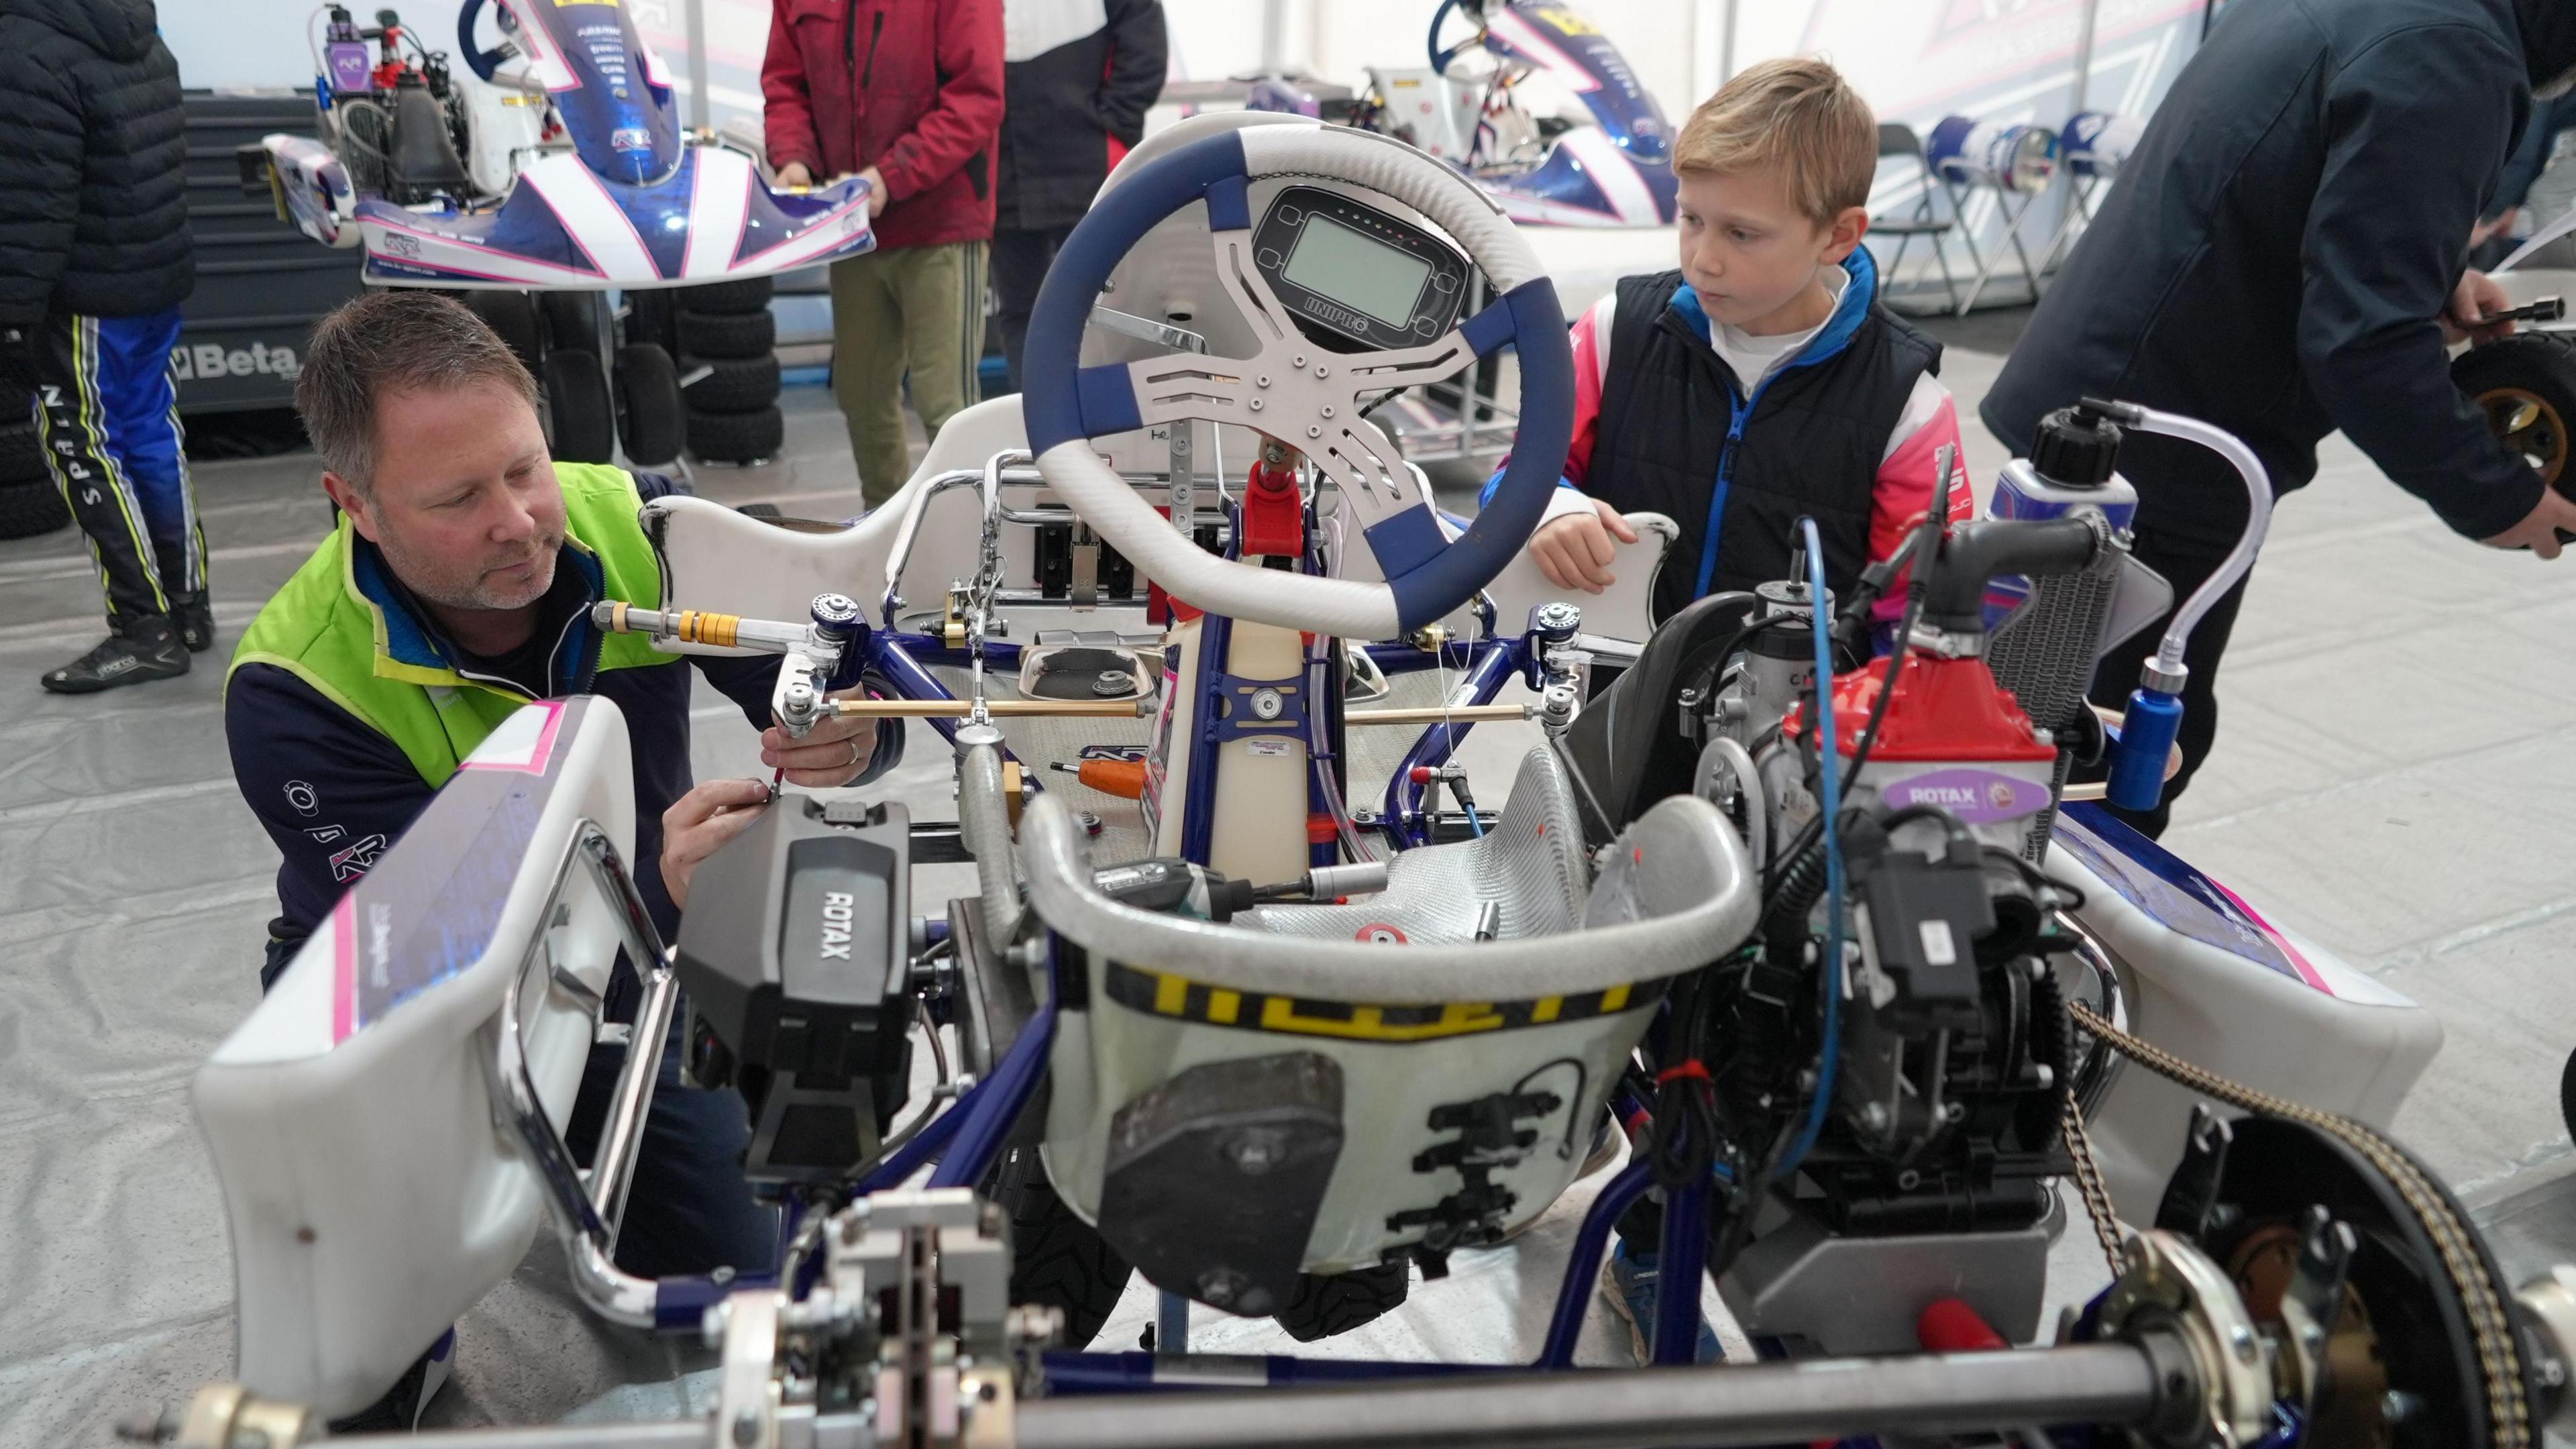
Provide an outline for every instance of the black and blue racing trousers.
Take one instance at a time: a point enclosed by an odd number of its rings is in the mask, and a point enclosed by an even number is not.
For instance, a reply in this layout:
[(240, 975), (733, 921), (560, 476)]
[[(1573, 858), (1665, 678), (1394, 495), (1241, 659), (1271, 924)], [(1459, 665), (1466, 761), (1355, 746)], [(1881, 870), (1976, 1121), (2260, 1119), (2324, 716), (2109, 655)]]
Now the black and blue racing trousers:
[(171, 612), (175, 604), (206, 589), (207, 551), (184, 451), (170, 358), (182, 321), (177, 307), (140, 317), (99, 318), (65, 311), (57, 304), (31, 336), (37, 380), (36, 413), (40, 441), (55, 481), (88, 541), (105, 590), (108, 617), (118, 623)]

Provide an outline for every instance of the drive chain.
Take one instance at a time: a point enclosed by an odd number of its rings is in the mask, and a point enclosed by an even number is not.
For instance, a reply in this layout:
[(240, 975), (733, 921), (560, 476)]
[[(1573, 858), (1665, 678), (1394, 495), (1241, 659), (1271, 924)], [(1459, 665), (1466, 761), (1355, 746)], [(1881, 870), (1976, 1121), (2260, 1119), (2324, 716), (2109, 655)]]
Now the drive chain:
[[(2409, 1155), (2369, 1126), (2231, 1082), (2115, 1027), (2083, 1003), (2068, 1004), (2074, 1022), (2133, 1061), (2201, 1095), (2249, 1113), (2295, 1121), (2326, 1134), (2356, 1152), (2395, 1187), (2440, 1256), (2441, 1265), (2467, 1315), (2478, 1358), (2495, 1449), (2533, 1449), (2537, 1441), (2523, 1390), (2524, 1377), (2508, 1299), (2489, 1273), (2473, 1229), (2461, 1217), (2450, 1196), (2431, 1181)], [(2080, 1139), (2080, 1118), (2069, 1101), (2070, 1143)], [(2090, 1159), (2089, 1143), (2072, 1149), (2082, 1163)], [(2092, 1187), (2087, 1186), (2087, 1207), (2093, 1209)], [(2106, 1195), (2100, 1211), (2110, 1212)]]

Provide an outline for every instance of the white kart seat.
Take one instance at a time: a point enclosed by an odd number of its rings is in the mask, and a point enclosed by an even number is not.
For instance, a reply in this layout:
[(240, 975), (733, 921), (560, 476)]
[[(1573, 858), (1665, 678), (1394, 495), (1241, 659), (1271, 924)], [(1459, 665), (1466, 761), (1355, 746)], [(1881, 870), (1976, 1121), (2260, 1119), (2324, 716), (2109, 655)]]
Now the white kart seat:
[[(1058, 958), (1064, 1012), (1052, 1053), (1044, 1161), (1060, 1194), (1156, 1284), (1244, 1315), (1276, 1312), (1303, 1273), (1344, 1273), (1414, 1247), (1433, 1252), (1492, 1241), (1538, 1215), (1574, 1179), (1609, 1088), (1673, 977), (1721, 959), (1743, 941), (1758, 913), (1758, 888), (1735, 833), (1713, 806), (1690, 796), (1662, 801), (1624, 832), (1571, 929), (1478, 942), (1428, 935), (1402, 948), (1163, 916), (1125, 906), (1097, 892), (1069, 806), (1049, 793), (1024, 816), (1020, 850), (1033, 910), (1070, 950)], [(1523, 770), (1549, 837), (1574, 835), (1549, 766)], [(1436, 852), (1512, 872), (1500, 850)], [(1478, 896), (1501, 897), (1510, 878), (1491, 874), (1472, 883)]]
[(1524, 757), (1500, 817), (1478, 839), (1399, 852), (1390, 863), (1387, 889), (1344, 905), (1292, 905), (1259, 907), (1248, 923), (1283, 935), (1389, 944), (1467, 943), (1473, 941), (1480, 907), (1489, 900), (1501, 909), (1498, 938), (1540, 937), (1574, 931), (1583, 920), (1589, 873), (1576, 806), (1563, 768), (1551, 749), (1540, 745)]

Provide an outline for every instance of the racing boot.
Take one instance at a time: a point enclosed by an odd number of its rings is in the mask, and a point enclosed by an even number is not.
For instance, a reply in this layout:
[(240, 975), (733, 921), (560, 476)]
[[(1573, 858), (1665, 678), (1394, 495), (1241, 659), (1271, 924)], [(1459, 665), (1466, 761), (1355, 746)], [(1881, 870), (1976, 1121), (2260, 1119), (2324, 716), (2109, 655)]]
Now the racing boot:
[(74, 662), (45, 674), (40, 681), (47, 691), (66, 694), (82, 694), (185, 674), (191, 665), (187, 648), (170, 616), (152, 615), (113, 621), (113, 631), (107, 639)]
[[(1633, 1355), (1641, 1366), (1653, 1365), (1651, 1334), (1656, 1312), (1660, 1276), (1655, 1252), (1634, 1252), (1623, 1238), (1602, 1270), (1602, 1291), (1616, 1314), (1628, 1327)], [(1725, 1358), (1722, 1344), (1703, 1313), (1698, 1320), (1697, 1363), (1715, 1363)]]
[(192, 593), (172, 596), (172, 619), (187, 650), (192, 653), (203, 653), (215, 643), (215, 624), (208, 592), (203, 589)]

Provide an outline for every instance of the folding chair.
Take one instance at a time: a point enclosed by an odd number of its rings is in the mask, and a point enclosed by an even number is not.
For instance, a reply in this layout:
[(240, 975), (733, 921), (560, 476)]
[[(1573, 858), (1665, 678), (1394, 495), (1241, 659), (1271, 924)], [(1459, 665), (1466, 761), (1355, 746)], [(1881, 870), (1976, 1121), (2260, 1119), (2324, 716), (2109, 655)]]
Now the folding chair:
[[(2025, 220), (2056, 171), (2056, 135), (2045, 127), (1983, 124), (1955, 115), (1936, 128), (1933, 148), (1944, 151), (1944, 161), (1931, 167), (1962, 224), (1962, 239), (1978, 270), (1956, 312), (1964, 317), (2000, 266), (2008, 243), (2035, 303), (2042, 287), (2020, 235)], [(1990, 154), (2000, 146), (2008, 154), (2019, 147), (2031, 133), (2046, 139), (2047, 168), (2037, 189), (2017, 191), (1988, 165), (1971, 159), (1971, 152), (1982, 147)], [(1992, 192), (2003, 229), (2002, 241), (1980, 252), (1973, 235), (1964, 226), (1968, 194), (1981, 185)]]
[(1890, 123), (1878, 126), (1878, 156), (1882, 161), (1891, 156), (1911, 157), (1920, 180), (1916, 203), (1911, 216), (1871, 217), (1870, 237), (1894, 236), (1899, 240), (1894, 255), (1885, 263), (1884, 272), (1892, 289), (1903, 257), (1914, 236), (1928, 236), (1951, 307), (1959, 308), (1960, 294), (1946, 260), (1943, 239), (1960, 225), (1955, 207), (1947, 218), (1938, 217), (1935, 199), (1941, 190), (1926, 158), (1921, 137), (1908, 125)]

